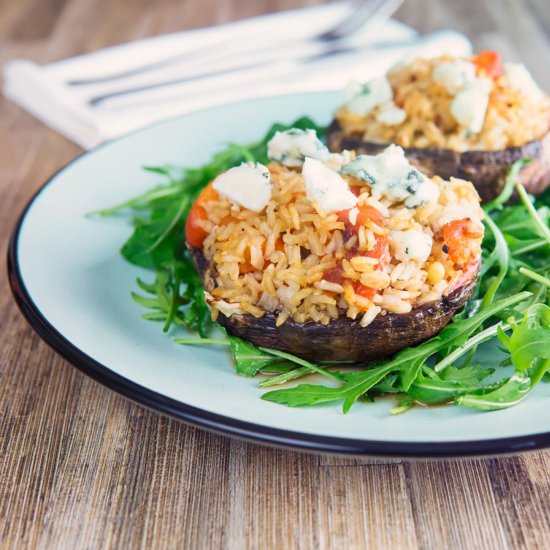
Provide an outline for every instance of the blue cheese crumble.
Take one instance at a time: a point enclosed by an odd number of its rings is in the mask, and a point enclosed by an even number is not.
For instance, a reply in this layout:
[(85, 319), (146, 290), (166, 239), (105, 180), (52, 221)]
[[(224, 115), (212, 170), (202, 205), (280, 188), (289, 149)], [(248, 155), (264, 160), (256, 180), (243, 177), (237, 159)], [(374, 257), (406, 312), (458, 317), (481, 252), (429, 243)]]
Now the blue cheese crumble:
[(433, 241), (432, 236), (421, 230), (414, 229), (403, 231), (392, 231), (390, 235), (390, 240), (393, 251), (394, 257), (399, 260), (404, 262), (410, 260), (416, 261), (422, 264), (426, 262), (431, 253)]
[(477, 134), (482, 130), (489, 101), (489, 96), (491, 88), (491, 81), (487, 78), (477, 76), (476, 67), (472, 62), (460, 59), (449, 62), (441, 62), (433, 69), (432, 76), (434, 80), (440, 83), (453, 98), (450, 108), (453, 118), (470, 133)]
[(261, 211), (268, 203), (271, 197), (272, 187), (273, 187), (269, 171), (263, 164), (248, 162), (232, 168), (218, 176), (213, 183), (213, 187), (217, 192), (231, 200), (235, 204), (256, 212)]
[(472, 83), (460, 90), (452, 101), (450, 110), (456, 121), (465, 127), (467, 131), (476, 134), (482, 130), (489, 101), (489, 95), (491, 87), (491, 81), (486, 78), (478, 78)]
[(403, 123), (406, 119), (406, 111), (398, 107), (392, 101), (383, 105), (378, 112), (376, 116), (376, 120), (381, 123), (390, 126), (395, 126)]
[(289, 167), (297, 167), (302, 166), (306, 157), (308, 157), (319, 160), (327, 160), (330, 154), (328, 149), (318, 138), (315, 130), (308, 129), (304, 130), (293, 128), (288, 130), (276, 132), (274, 136), (268, 143), (267, 153), (270, 160), (279, 162)]
[(350, 83), (344, 92), (347, 97), (346, 108), (353, 113), (362, 116), (366, 116), (377, 107), (392, 101), (393, 93), (390, 83), (387, 78), (384, 76), (372, 80), (364, 84), (360, 84), (356, 82)]
[(425, 176), (408, 162), (401, 147), (392, 144), (381, 153), (375, 156), (367, 155), (361, 155), (343, 167), (340, 173), (352, 176), (370, 186), (372, 191), (373, 195), (384, 196), (393, 201), (398, 202), (403, 201), (406, 207), (415, 208), (430, 202), (437, 202), (439, 195), (439, 190), (436, 184)]
[(353, 208), (357, 204), (358, 199), (350, 190), (347, 182), (343, 179), (339, 173), (333, 170), (318, 160), (310, 158), (306, 158), (302, 170), (302, 175), (306, 191), (306, 196), (308, 200), (316, 203), (326, 213), (336, 212)]
[(434, 69), (432, 75), (433, 79), (441, 84), (446, 89), (449, 94), (454, 95), (466, 86), (472, 83), (476, 80), (476, 69), (473, 63), (460, 59), (449, 62), (440, 62)]

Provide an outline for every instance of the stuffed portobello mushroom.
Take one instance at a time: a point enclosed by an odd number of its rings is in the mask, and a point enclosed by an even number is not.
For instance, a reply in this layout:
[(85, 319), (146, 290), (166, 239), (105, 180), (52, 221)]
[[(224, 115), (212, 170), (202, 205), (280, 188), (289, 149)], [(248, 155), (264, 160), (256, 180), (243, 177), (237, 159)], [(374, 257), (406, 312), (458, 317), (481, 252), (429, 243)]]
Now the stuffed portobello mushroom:
[(362, 154), (377, 154), (391, 142), (402, 146), (407, 157), (427, 175), (448, 178), (452, 176), (467, 179), (474, 184), (483, 201), (492, 200), (502, 189), (507, 171), (514, 161), (524, 158), (531, 159), (531, 163), (525, 166), (518, 177), (530, 193), (538, 194), (550, 185), (550, 99), (537, 85), (525, 67), (518, 63), (502, 63), (499, 53), (487, 51), (470, 58), (456, 58), (445, 56), (433, 59), (417, 59), (396, 65), (384, 76), (363, 84), (353, 83), (346, 89), (347, 101), (336, 113), (328, 133), (329, 148), (334, 151), (353, 149)]
[(393, 145), (375, 156), (330, 153), (313, 132), (294, 129), (276, 134), (268, 146), (270, 164), (244, 163), (223, 173), (204, 189), (191, 209), (186, 228), (187, 243), (204, 284), (205, 296), (213, 317), (231, 333), (257, 345), (278, 349), (311, 360), (367, 361), (391, 356), (402, 348), (422, 342), (438, 333), (473, 293), (479, 267), (483, 229), (479, 196), (471, 183), (460, 179), (429, 178), (409, 163), (400, 147)]

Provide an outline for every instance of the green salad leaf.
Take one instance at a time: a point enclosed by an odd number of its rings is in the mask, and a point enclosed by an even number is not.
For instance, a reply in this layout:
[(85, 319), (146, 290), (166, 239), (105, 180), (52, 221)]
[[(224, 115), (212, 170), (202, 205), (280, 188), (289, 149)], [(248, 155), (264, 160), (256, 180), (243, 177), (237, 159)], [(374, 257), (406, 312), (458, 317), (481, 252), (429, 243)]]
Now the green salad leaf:
[(501, 385), (495, 389), (486, 393), (474, 393), (472, 392), (456, 397), (454, 402), (458, 405), (469, 407), (485, 411), (492, 411), (510, 407), (518, 404), (527, 396), (531, 389), (531, 381), (529, 377), (521, 373), (515, 373)]
[(227, 338), (230, 344), (230, 348), (232, 353), (237, 373), (250, 377), (255, 376), (262, 368), (269, 367), (279, 364), (281, 360), (264, 352), (255, 346), (239, 338), (228, 335)]
[(524, 314), (523, 320), (515, 325), (510, 336), (505, 335), (504, 331), (499, 331), (498, 338), (505, 346), (510, 354), (511, 361), (517, 371), (528, 373), (534, 382), (538, 382), (548, 369), (550, 357), (550, 307), (545, 304), (540, 303), (532, 305)]
[(495, 372), (494, 368), (472, 365), (459, 368), (449, 365), (440, 374), (441, 380), (452, 382), (457, 382), (464, 385), (474, 385), (484, 380)]
[[(466, 379), (461, 381), (455, 380), (433, 379), (420, 374), (412, 385), (408, 393), (415, 401), (425, 404), (431, 405), (435, 405), (451, 403), (460, 396), (482, 392), (487, 389), (487, 384), (481, 384), (479, 380)], [(484, 379), (488, 375), (483, 372)]]
[(308, 405), (314, 405), (322, 403), (344, 400), (344, 411), (347, 412), (358, 397), (365, 393), (374, 386), (395, 369), (391, 364), (386, 366), (376, 367), (364, 371), (349, 373), (346, 377), (346, 382), (343, 386), (337, 387), (331, 387), (315, 384), (304, 384), (293, 388), (270, 391), (262, 395), (262, 399), (294, 407)]

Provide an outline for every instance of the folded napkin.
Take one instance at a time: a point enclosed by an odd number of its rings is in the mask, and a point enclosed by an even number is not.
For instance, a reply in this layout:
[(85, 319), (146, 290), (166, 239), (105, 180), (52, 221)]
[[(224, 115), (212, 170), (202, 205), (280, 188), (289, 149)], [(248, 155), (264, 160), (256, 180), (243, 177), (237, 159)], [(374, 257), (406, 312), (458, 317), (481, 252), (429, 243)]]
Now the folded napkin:
[[(411, 28), (392, 20), (365, 28), (354, 34), (347, 44), (350, 48), (335, 55), (319, 56), (327, 46), (301, 40), (329, 28), (348, 13), (351, 7), (348, 3), (337, 3), (263, 16), (219, 26), (153, 37), (45, 65), (19, 60), (10, 61), (4, 68), (4, 95), (87, 150), (104, 141), (170, 117), (224, 103), (271, 95), (343, 88), (350, 80), (363, 81), (383, 73), (391, 65), (405, 56), (417, 55), (432, 56), (444, 53), (466, 55), (472, 50), (469, 41), (462, 35), (453, 31), (440, 31), (422, 38)], [(238, 71), (229, 70), (238, 66)]]

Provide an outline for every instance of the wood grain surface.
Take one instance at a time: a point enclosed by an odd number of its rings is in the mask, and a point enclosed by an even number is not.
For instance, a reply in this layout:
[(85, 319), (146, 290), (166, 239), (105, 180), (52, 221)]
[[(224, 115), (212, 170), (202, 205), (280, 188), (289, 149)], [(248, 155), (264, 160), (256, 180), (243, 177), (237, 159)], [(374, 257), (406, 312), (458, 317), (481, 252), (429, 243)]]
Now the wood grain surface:
[[(0, 270), (0, 548), (371, 548), (410, 549), (483, 548), (550, 548), (550, 451), (498, 459), (408, 463), (337, 458), (270, 449), (209, 433), (157, 415), (129, 402), (82, 375), (43, 344), (20, 315), (10, 295), (5, 270)], [(285, 0), (0, 0), (0, 64), (15, 56), (46, 62), (149, 35), (214, 24), (315, 2)], [(397, 17), (425, 32), (448, 26), (468, 33), (477, 48), (497, 47), (509, 58), (523, 59), (544, 88), (550, 91), (550, 5), (548, 0), (407, 0)], [(80, 149), (9, 103), (0, 99), (0, 237), (3, 256), (11, 229), (26, 201), (50, 174), (77, 155)]]

